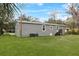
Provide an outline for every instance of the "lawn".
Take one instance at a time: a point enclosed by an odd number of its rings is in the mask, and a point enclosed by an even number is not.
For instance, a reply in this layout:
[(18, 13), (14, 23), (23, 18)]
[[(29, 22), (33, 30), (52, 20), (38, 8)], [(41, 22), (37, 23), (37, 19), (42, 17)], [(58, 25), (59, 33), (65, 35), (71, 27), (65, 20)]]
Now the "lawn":
[(0, 36), (0, 55), (3, 56), (73, 56), (71, 55), (76, 56), (74, 55), (79, 56), (79, 35), (71, 35), (57, 36), (53, 36), (39, 37), (30, 37), (22, 38), (14, 36), (7, 35), (4, 35)]

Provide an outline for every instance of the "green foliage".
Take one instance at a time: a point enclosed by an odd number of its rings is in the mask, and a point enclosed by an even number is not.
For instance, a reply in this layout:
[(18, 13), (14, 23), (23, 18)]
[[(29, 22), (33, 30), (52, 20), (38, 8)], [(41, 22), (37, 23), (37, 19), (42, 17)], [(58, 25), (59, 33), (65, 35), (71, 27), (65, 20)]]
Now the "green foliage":
[(4, 28), (6, 32), (14, 32), (15, 30), (16, 21), (14, 20), (13, 20), (9, 22), (4, 24)]
[(14, 17), (14, 15), (17, 11), (18, 13), (19, 8), (15, 5), (17, 4), (11, 3), (1, 3), (0, 6), (0, 18), (5, 21), (8, 20), (9, 20)]
[(35, 22), (41, 22), (38, 20), (39, 19), (31, 16), (27, 16), (24, 14), (20, 16), (19, 19), (19, 20), (22, 19), (22, 21), (26, 21)]
[(11, 18), (13, 18), (15, 13), (17, 12), (17, 14), (19, 10), (20, 11), (18, 7), (17, 8), (16, 4), (12, 3), (0, 3), (0, 33), (2, 36), (3, 32), (3, 31), (5, 24), (3, 23), (8, 22), (11, 20), (13, 19)]
[(71, 17), (70, 17), (66, 19), (65, 23), (68, 28), (72, 29), (76, 27), (75, 24), (75, 20)]
[(52, 18), (49, 18), (47, 22), (46, 20), (45, 23), (49, 23), (58, 24), (64, 24), (64, 21), (60, 20), (61, 19), (57, 20), (53, 20)]
[(79, 29), (72, 29), (65, 34), (72, 34), (79, 35)]

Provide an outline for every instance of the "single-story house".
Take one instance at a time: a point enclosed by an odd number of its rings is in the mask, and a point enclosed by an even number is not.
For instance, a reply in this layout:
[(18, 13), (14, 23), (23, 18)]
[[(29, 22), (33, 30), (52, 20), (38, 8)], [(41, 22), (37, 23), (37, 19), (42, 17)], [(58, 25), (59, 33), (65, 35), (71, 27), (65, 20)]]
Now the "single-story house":
[(21, 36), (25, 37), (30, 35), (31, 34), (38, 34), (40, 36), (47, 36), (51, 35), (51, 36), (56, 34), (56, 32), (60, 29), (62, 29), (62, 34), (64, 34), (65, 30), (65, 25), (57, 24), (44, 23), (38, 22), (33, 22), (21, 21), (23, 22), (18, 21), (16, 24), (15, 28), (15, 32), (16, 36)]

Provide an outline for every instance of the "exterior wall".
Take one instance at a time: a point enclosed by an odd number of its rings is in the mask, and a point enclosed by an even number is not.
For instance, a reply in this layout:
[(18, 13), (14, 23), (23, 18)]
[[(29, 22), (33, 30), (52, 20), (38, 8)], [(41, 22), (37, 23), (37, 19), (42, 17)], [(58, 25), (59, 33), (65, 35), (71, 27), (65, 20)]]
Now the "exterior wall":
[(20, 36), (20, 24), (18, 23), (16, 23), (15, 30), (15, 34), (16, 36)]
[[(43, 25), (41, 24), (33, 24), (23, 23), (22, 26), (22, 36), (27, 37), (25, 36), (29, 36), (29, 34), (34, 33), (38, 33), (39, 36), (48, 36), (52, 34), (53, 35), (58, 31), (56, 30), (60, 29), (65, 28), (64, 27), (53, 25), (55, 26), (49, 25), (45, 25), (46, 27), (45, 26), (46, 30), (44, 32), (43, 29)], [(16, 27), (15, 34), (18, 36), (20, 36), (20, 24), (18, 23), (17, 22)], [(64, 29), (63, 29), (63, 33), (64, 33)]]
[(46, 36), (51, 35), (49, 34), (53, 32), (52, 31), (50, 27), (51, 26), (46, 26), (46, 30), (44, 32), (43, 29), (43, 25), (39, 25), (31, 24), (23, 24), (22, 27), (22, 35), (25, 36), (29, 36), (30, 33), (38, 33), (39, 36)]

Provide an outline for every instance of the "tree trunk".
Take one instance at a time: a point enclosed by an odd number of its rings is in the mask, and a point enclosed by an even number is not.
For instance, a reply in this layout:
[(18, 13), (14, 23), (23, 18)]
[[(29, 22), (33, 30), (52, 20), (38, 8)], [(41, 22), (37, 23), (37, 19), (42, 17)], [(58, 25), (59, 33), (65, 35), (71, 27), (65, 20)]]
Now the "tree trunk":
[(3, 33), (3, 23), (4, 22), (0, 21), (0, 35), (4, 34)]

